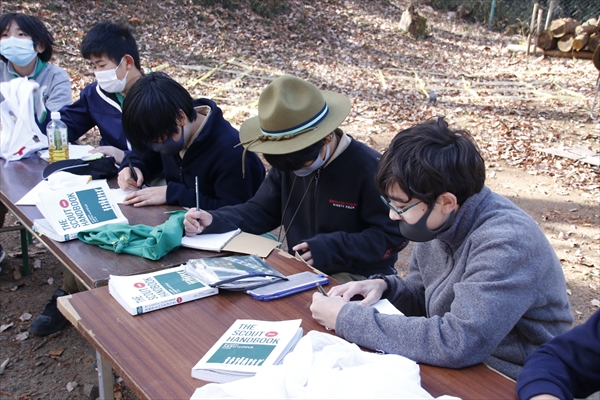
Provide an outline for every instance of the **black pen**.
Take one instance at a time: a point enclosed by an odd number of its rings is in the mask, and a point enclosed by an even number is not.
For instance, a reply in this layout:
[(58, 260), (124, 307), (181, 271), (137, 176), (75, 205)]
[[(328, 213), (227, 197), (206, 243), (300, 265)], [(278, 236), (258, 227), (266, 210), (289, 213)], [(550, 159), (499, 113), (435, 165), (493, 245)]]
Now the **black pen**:
[(326, 297), (328, 297), (327, 293), (325, 291), (322, 286), (318, 283), (316, 283), (316, 285), (317, 289), (321, 292), (320, 293)]
[(136, 173), (132, 163), (129, 157), (130, 156), (127, 156), (127, 160), (129, 167), (131, 171), (132, 176), (135, 181), (136, 185), (136, 187), (140, 187), (137, 184), (138, 178), (137, 173)]
[(195, 182), (196, 200), (196, 210), (199, 211), (200, 209), (200, 196), (198, 180), (198, 176), (196, 176), (195, 178)]

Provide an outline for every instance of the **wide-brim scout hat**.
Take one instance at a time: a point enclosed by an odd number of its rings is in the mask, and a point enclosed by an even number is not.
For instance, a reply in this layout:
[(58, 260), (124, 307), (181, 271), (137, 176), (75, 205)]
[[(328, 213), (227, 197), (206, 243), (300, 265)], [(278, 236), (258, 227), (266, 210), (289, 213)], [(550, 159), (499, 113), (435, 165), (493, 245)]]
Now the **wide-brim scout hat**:
[(600, 71), (600, 46), (598, 46), (595, 50), (593, 54), (593, 62), (596, 68)]
[(314, 85), (299, 78), (289, 75), (283, 75), (272, 82), (263, 90), (259, 98), (258, 107), (258, 116), (250, 118), (243, 123), (240, 128), (240, 140), (245, 149), (255, 152), (277, 155), (292, 153), (305, 148), (324, 138), (338, 127), (349, 114), (351, 107), (350, 99), (341, 94), (328, 91), (320, 90)]

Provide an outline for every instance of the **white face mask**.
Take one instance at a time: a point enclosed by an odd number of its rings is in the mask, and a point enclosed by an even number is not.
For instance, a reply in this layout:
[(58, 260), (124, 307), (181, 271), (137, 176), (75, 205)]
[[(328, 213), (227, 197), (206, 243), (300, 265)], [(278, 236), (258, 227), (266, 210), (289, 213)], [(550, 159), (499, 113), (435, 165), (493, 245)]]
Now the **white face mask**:
[(28, 65), (38, 54), (34, 48), (33, 42), (31, 39), (19, 38), (13, 36), (0, 40), (0, 52), (3, 56), (14, 64), (23, 67)]
[(300, 177), (304, 177), (310, 174), (320, 168), (328, 161), (330, 154), (330, 148), (331, 142), (328, 142), (326, 149), (326, 154), (323, 160), (320, 156), (320, 153), (312, 164), (310, 165), (294, 171), (295, 174)]
[(94, 71), (95, 76), (98, 82), (98, 85), (104, 90), (110, 93), (118, 93), (123, 92), (126, 86), (126, 79), (129, 71), (127, 71), (125, 76), (123, 79), (119, 80), (117, 76), (116, 71), (122, 63), (123, 59), (122, 59), (118, 66), (114, 69), (99, 71)]

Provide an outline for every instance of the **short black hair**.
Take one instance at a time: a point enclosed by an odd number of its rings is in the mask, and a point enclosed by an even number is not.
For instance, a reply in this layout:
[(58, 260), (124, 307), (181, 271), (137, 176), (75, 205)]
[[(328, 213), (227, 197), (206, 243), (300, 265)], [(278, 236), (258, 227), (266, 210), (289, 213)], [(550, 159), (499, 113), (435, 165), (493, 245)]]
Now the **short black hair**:
[(273, 167), (281, 171), (291, 172), (302, 168), (307, 162), (314, 161), (319, 154), (321, 149), (325, 144), (325, 139), (323, 139), (303, 149), (287, 154), (267, 154), (263, 153), (265, 160)]
[(449, 192), (456, 196), (458, 204), (462, 205), (466, 199), (480, 191), (485, 184), (485, 163), (472, 136), (466, 130), (451, 130), (442, 116), (441, 118), (416, 125), (397, 134), (381, 158), (375, 178), (375, 182), (380, 192), (386, 197), (394, 184), (398, 184), (401, 190), (411, 199), (415, 198), (429, 205), (433, 204), (442, 193)]
[(80, 48), (81, 53), (85, 60), (89, 60), (91, 56), (100, 57), (105, 55), (117, 65), (126, 54), (130, 55), (134, 59), (134, 64), (139, 71), (141, 68), (139, 54), (136, 42), (129, 28), (124, 25), (106, 22), (103, 22), (96, 25), (88, 31), (82, 41)]
[[(37, 44), (41, 44), (44, 48), (44, 52), (38, 54), (39, 59), (44, 62), (48, 62), (52, 58), (54, 40), (52, 35), (41, 20), (35, 16), (19, 13), (5, 13), (0, 16), (0, 33), (4, 33), (8, 29), (9, 29), (12, 22), (15, 21), (21, 30), (32, 38), (34, 48)], [(4, 56), (0, 55), (0, 58), (7, 63), (8, 61)]]
[(133, 84), (124, 100), (122, 112), (122, 125), (127, 139), (135, 150), (143, 154), (148, 150), (148, 144), (164, 139), (165, 134), (170, 136), (178, 132), (177, 119), (181, 117), (181, 110), (185, 114), (190, 122), (195, 120), (197, 116), (192, 97), (184, 87), (164, 73), (154, 72), (141, 77)]

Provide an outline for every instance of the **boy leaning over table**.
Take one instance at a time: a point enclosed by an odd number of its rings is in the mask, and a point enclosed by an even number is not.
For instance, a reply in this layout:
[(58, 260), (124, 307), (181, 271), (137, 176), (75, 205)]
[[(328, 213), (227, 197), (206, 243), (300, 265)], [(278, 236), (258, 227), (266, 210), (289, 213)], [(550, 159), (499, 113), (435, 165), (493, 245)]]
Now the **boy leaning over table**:
[[(236, 148), (238, 133), (223, 117), (221, 110), (215, 103), (207, 99), (193, 101), (187, 90), (164, 73), (151, 73), (140, 78), (130, 89), (123, 105), (123, 127), (134, 148), (144, 154), (144, 158), (131, 151), (119, 174), (119, 184), (124, 189), (138, 188), (151, 171), (164, 173), (168, 185), (148, 187), (136, 191), (127, 197), (125, 203), (140, 206), (168, 204), (190, 207), (196, 204), (195, 177), (199, 178), (199, 200), (204, 208), (213, 209), (225, 205), (242, 203), (252, 197), (264, 179), (265, 169), (257, 155), (252, 154), (245, 158), (246, 174), (243, 178), (241, 162), (242, 149)], [(65, 269), (62, 289), (57, 290), (41, 315), (30, 324), (30, 332), (40, 335), (47, 335), (63, 328), (67, 321), (56, 308), (56, 298), (86, 290), (82, 283), (69, 271)], [(129, 162), (136, 167), (139, 183), (132, 180)]]
[(373, 180), (380, 154), (362, 143), (353, 139), (339, 128), (351, 109), (351, 101), (344, 95), (319, 89), (311, 83), (290, 75), (283, 75), (272, 82), (262, 91), (258, 103), (258, 116), (245, 120), (240, 129), (240, 140), (246, 151), (261, 152), (272, 167), (255, 196), (245, 203), (212, 211), (190, 209), (184, 221), (186, 235), (191, 236), (201, 233), (225, 232), (237, 228), (249, 233), (263, 234), (281, 226), (290, 253), (298, 252), (307, 263), (341, 281), (365, 279), (375, 273), (395, 274), (394, 264), (398, 253), (407, 243), (393, 223), (388, 219)]
[[(256, 154), (249, 154), (244, 161), (245, 176), (242, 172), (242, 147), (235, 147), (238, 142), (238, 132), (223, 116), (221, 109), (212, 100), (201, 98), (194, 100), (183, 86), (163, 73), (155, 72), (140, 78), (132, 87), (123, 105), (123, 127), (127, 138), (135, 150), (121, 166), (118, 179), (119, 187), (124, 190), (135, 190), (125, 198), (124, 204), (137, 207), (168, 204), (189, 207), (196, 206), (196, 193), (202, 208), (212, 210), (223, 206), (243, 203), (253, 196), (265, 178), (265, 166)], [(150, 183), (158, 176), (164, 177), (167, 185), (157, 185), (136, 190), (146, 183)], [(137, 154), (148, 154), (143, 159)], [(195, 185), (196, 177), (199, 183), (197, 189)], [(136, 172), (134, 179), (132, 167)]]
[[(568, 330), (573, 321), (567, 297), (565, 280), (559, 261), (546, 237), (533, 219), (507, 199), (485, 187), (485, 165), (476, 145), (468, 132), (450, 129), (442, 117), (404, 130), (395, 137), (381, 159), (375, 179), (384, 201), (388, 206), (390, 219), (399, 221), (400, 233), (415, 242), (407, 278), (381, 275), (369, 280), (333, 287), (326, 297), (320, 293), (314, 293), (311, 308), (314, 318), (323, 325), (334, 329), (339, 336), (366, 348), (404, 356), (418, 362), (442, 367), (461, 368), (483, 362), (514, 379), (522, 368), (525, 358), (543, 343)], [(369, 306), (381, 298), (389, 299), (404, 315), (384, 315)], [(348, 302), (355, 294), (365, 297), (360, 304)]]
[[(110, 23), (101, 23), (94, 26), (83, 38), (80, 49), (83, 57), (90, 62), (97, 81), (87, 86), (81, 91), (79, 100), (60, 109), (61, 118), (68, 128), (69, 141), (73, 142), (95, 126), (99, 129), (101, 137), (100, 146), (91, 151), (93, 153), (100, 152), (108, 156), (113, 156), (116, 162), (120, 164), (126, 152), (130, 152), (130, 147), (125, 137), (122, 125), (122, 104), (127, 93), (135, 81), (143, 75), (136, 42), (130, 30), (122, 25)], [(85, 286), (68, 269), (63, 268), (63, 284), (61, 289), (57, 289), (41, 314), (32, 321), (29, 329), (31, 333), (43, 336), (49, 335), (66, 327), (67, 321), (57, 308), (56, 299), (61, 296), (86, 290)]]

